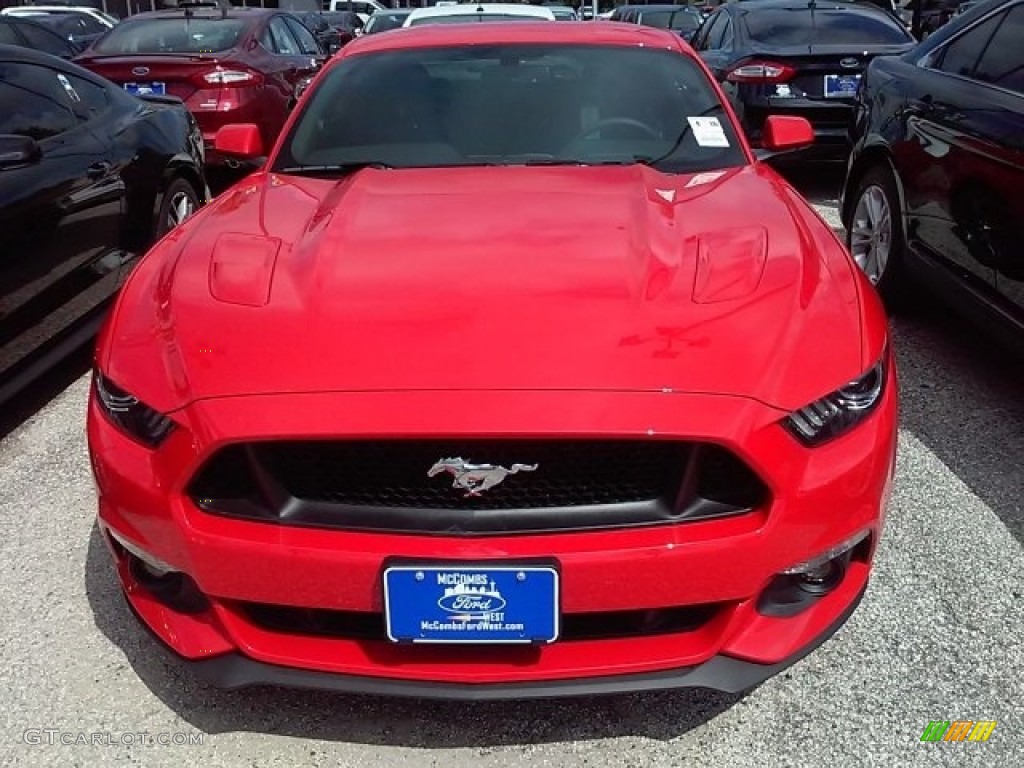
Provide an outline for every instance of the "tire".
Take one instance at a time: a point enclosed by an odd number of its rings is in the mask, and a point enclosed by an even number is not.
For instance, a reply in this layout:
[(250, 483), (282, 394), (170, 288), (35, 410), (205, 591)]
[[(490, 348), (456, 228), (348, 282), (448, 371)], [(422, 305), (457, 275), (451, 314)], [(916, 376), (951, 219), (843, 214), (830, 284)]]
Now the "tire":
[(179, 177), (172, 180), (163, 193), (157, 217), (154, 235), (156, 240), (160, 239), (198, 209), (200, 204), (200, 198), (192, 184), (183, 178)]
[(879, 164), (871, 167), (861, 176), (856, 189), (846, 240), (851, 255), (858, 266), (875, 286), (890, 312), (908, 308), (909, 300), (905, 261), (906, 243), (898, 194), (892, 173), (886, 165)]

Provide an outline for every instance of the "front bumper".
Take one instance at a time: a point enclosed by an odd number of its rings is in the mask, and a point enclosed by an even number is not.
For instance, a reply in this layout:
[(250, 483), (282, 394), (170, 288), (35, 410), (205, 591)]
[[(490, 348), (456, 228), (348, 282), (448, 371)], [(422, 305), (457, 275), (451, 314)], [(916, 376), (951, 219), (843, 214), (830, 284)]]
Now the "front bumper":
[[(572, 393), (573, 408), (565, 407), (566, 393), (518, 393), (512, 408), (507, 393), (362, 393), (240, 398), (200, 402), (173, 415), (180, 426), (157, 451), (149, 451), (121, 435), (91, 402), (88, 435), (99, 492), (99, 524), (192, 578), (208, 604), (202, 611), (182, 612), (163, 602), (135, 577), (123, 552), (114, 547), (121, 581), (134, 612), (174, 653), (197, 664), (197, 672), (230, 687), (266, 681), (342, 689), (470, 698), (522, 697), (665, 687), (708, 686), (731, 690), (754, 685), (812, 649), (845, 620), (865, 589), (891, 483), (895, 456), (896, 388), (894, 379), (875, 413), (853, 431), (825, 447), (807, 450), (777, 424), (782, 414), (759, 403), (735, 398), (653, 393)], [(643, 435), (652, 429), (659, 435), (709, 440), (728, 446), (762, 477), (773, 493), (766, 507), (736, 517), (602, 531), (468, 537), (403, 535), (294, 527), (214, 516), (196, 508), (182, 490), (205, 457), (230, 440), (426, 434), (522, 435), (521, 423), (535, 424), (542, 413), (545, 424), (539, 435)], [(539, 647), (461, 647), (394, 644), (383, 638), (282, 629), (253, 620), (251, 604), (381, 616), (383, 563), (393, 558), (512, 563), (547, 558), (560, 564), (563, 615), (667, 610), (714, 605), (707, 619), (683, 631), (566, 640)], [(862, 532), (868, 537), (839, 586), (793, 616), (760, 611), (757, 602), (777, 574)], [(324, 426), (323, 413), (339, 414), (350, 423)]]
[(169, 653), (172, 662), (182, 664), (196, 677), (218, 688), (233, 689), (264, 685), (330, 691), (344, 693), (445, 700), (478, 701), (518, 700), (602, 695), (688, 688), (707, 688), (729, 693), (739, 693), (756, 686), (796, 663), (830, 638), (854, 613), (864, 594), (863, 588), (837, 619), (799, 652), (775, 664), (759, 664), (718, 654), (702, 665), (652, 672), (585, 679), (544, 681), (524, 683), (464, 684), (411, 681), (388, 678), (327, 673), (257, 662), (236, 652), (205, 660), (185, 661), (175, 654)]

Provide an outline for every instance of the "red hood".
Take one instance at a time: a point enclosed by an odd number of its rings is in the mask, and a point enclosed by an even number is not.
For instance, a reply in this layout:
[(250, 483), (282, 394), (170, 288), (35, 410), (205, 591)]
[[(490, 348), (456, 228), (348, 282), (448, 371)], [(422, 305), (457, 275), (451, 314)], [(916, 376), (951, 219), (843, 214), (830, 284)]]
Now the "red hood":
[(197, 398), (284, 392), (433, 389), (670, 390), (749, 396), (782, 408), (796, 408), (842, 384), (866, 368), (855, 278), (848, 259), (826, 225), (770, 170), (753, 166), (724, 173), (672, 176), (642, 166), (365, 170), (341, 181), (258, 175), (219, 198), (144, 260), (123, 293), (113, 333), (106, 340), (108, 374), (160, 410), (171, 410)]

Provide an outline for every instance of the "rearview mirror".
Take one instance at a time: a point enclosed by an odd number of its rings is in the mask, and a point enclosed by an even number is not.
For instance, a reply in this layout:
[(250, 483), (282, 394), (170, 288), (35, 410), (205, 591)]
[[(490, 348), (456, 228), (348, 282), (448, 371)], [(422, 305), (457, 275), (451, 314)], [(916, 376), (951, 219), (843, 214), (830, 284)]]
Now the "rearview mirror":
[(814, 142), (814, 134), (812, 126), (806, 118), (793, 116), (770, 115), (766, 118), (762, 136), (762, 146), (766, 149), (772, 151), (790, 150), (808, 146)]
[(215, 135), (214, 142), (214, 150), (219, 153), (237, 159), (255, 159), (261, 157), (264, 151), (262, 138), (258, 126), (252, 123), (237, 123), (222, 126)]
[(37, 162), (42, 156), (41, 149), (36, 141), (32, 138), (19, 135), (0, 135), (0, 169), (10, 169), (25, 166)]

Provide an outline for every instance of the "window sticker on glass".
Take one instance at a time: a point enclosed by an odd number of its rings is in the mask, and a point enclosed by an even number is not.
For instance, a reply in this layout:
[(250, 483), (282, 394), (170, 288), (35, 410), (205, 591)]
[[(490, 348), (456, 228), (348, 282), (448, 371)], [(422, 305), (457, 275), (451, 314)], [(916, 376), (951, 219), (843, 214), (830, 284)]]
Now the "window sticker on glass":
[(687, 117), (688, 121), (697, 144), (702, 147), (729, 147), (730, 145), (718, 118), (714, 117)]
[(81, 101), (81, 98), (67, 78), (62, 74), (58, 73), (57, 78), (72, 101), (77, 103)]

